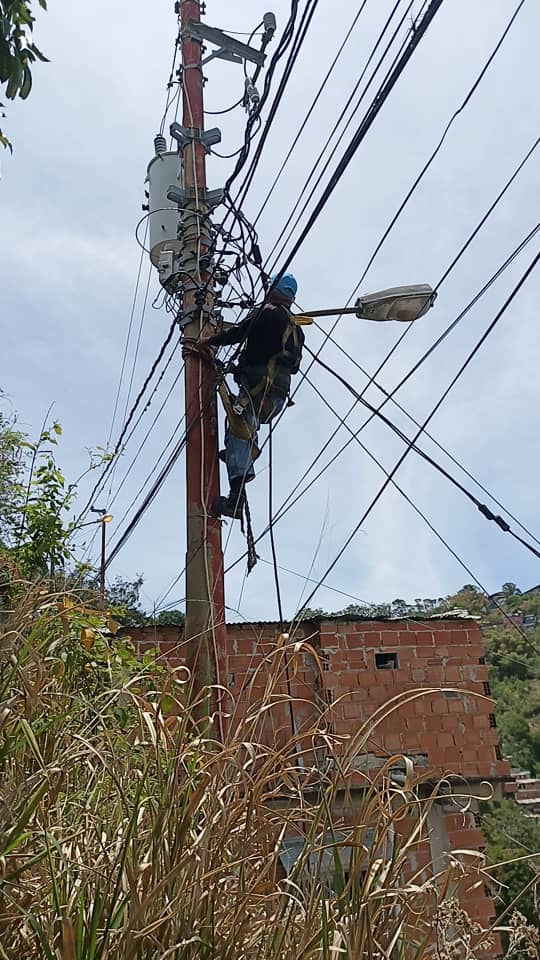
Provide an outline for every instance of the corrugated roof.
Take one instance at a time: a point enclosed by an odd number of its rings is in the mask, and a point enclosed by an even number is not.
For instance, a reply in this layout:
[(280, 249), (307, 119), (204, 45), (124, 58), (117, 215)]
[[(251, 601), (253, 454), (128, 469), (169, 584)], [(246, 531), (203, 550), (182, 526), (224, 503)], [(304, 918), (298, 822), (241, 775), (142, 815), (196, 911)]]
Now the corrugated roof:
[[(440, 622), (446, 620), (454, 622), (459, 621), (476, 621), (478, 618), (464, 611), (457, 613), (451, 611), (447, 614), (443, 614), (409, 617), (392, 617), (355, 615), (349, 614), (321, 616), (313, 616), (302, 618), (299, 623), (310, 623), (317, 624), (333, 622), (345, 623), (354, 622), (363, 622), (367, 623), (376, 622), (396, 624), (397, 623), (414, 623), (418, 622), (427, 623), (435, 621)], [(227, 625), (231, 627), (254, 627), (272, 626), (279, 629), (280, 625), (277, 621), (249, 621), (228, 621)]]

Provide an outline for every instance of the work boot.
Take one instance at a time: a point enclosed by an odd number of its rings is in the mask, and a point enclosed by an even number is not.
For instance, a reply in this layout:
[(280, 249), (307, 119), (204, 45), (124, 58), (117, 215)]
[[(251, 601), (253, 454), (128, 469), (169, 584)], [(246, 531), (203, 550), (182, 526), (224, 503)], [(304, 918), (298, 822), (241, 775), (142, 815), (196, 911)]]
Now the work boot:
[(241, 519), (244, 505), (245, 497), (244, 485), (242, 478), (236, 478), (231, 481), (229, 496), (220, 496), (215, 499), (212, 504), (212, 511), (218, 516), (226, 516), (235, 519)]

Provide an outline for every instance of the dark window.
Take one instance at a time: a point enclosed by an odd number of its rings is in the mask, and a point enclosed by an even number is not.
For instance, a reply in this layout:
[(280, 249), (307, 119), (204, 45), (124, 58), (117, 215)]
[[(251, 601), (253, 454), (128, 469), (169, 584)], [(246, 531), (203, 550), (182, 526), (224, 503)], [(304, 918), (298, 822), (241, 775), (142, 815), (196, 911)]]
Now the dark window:
[(325, 701), (329, 704), (332, 704), (333, 700), (333, 697), (332, 690), (328, 689), (327, 688), (324, 692), (324, 697)]
[(399, 665), (398, 660), (398, 653), (375, 653), (375, 664), (377, 669), (397, 669)]
[(496, 728), (497, 724), (496, 717), (494, 713), (490, 713), (489, 716), (489, 726), (492, 728)]
[(477, 829), (481, 827), (481, 817), (479, 813), (477, 812), (473, 812), (474, 825)]
[(321, 657), (322, 663), (322, 667), (323, 671), (329, 671), (329, 658), (326, 656), (322, 655)]
[(497, 745), (495, 748), (495, 752), (496, 758), (497, 760), (502, 761), (503, 757), (500, 746)]
[(484, 695), (491, 697), (491, 688), (490, 683), (486, 681), (483, 684)]
[(480, 656), (478, 660), (479, 664), (485, 664), (485, 658), (484, 656)]

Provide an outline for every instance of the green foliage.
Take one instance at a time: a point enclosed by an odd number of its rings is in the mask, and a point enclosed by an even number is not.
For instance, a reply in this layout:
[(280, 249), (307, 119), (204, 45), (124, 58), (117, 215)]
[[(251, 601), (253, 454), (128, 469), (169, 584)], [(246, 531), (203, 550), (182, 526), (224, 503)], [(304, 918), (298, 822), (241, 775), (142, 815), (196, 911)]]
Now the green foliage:
[(528, 855), (537, 854), (540, 850), (540, 822), (527, 816), (514, 801), (505, 800), (498, 803), (484, 804), (482, 812), (482, 828), (488, 845), (489, 863), (494, 864), (504, 864), (491, 872), (494, 877), (502, 885), (497, 896), (497, 909), (499, 914), (517, 898), (519, 899), (519, 909), (531, 923), (538, 922), (538, 898), (540, 894), (540, 859), (527, 859)]
[(154, 618), (147, 618), (148, 621), (157, 625), (172, 626), (184, 626), (185, 622), (185, 613), (180, 610), (170, 610), (161, 612)]
[[(13, 100), (17, 97), (25, 99), (29, 96), (32, 86), (31, 65), (37, 61), (48, 62), (46, 58), (31, 39), (35, 18), (32, 14), (31, 0), (0, 0), (0, 84), (5, 84), (5, 98)], [(10, 143), (0, 129), (0, 144), (11, 149)], [(46, 0), (37, 0), (41, 9), (47, 9)]]
[(140, 605), (139, 595), (144, 579), (139, 575), (132, 581), (126, 581), (117, 576), (112, 584), (107, 588), (107, 603), (115, 609), (115, 614), (124, 627), (133, 627), (144, 626), (147, 622), (147, 617)]
[(0, 544), (6, 546), (10, 543), (14, 530), (20, 521), (20, 509), (21, 505), (20, 484), (24, 468), (23, 445), (25, 441), (24, 435), (16, 429), (16, 420), (14, 416), (8, 418), (0, 411)]
[[(396, 779), (394, 757), (370, 776), (366, 775), (345, 829), (342, 817), (344, 788), (349, 789), (356, 757), (377, 733), (375, 720), (335, 752), (323, 715), (298, 737), (268, 737), (283, 704), (277, 693), (284, 668), (284, 649), (273, 651), (268, 690), (221, 733), (205, 719), (200, 726), (184, 671), (136, 661), (126, 641), (118, 640), (107, 619), (72, 595), (54, 595), (31, 584), (21, 588), (0, 644), (5, 669), (0, 672), (0, 791), (3, 819), (0, 840), (0, 957), (30, 960), (256, 960), (358, 960), (433, 960), (435, 935), (438, 958), (490, 956), (491, 934), (472, 921), (455, 898), (487, 877), (468, 856), (453, 861), (437, 878), (427, 866), (410, 875), (410, 855), (430, 854), (425, 822), (440, 794), (409, 767)], [(283, 837), (301, 838), (301, 846), (284, 882), (281, 858)], [(313, 789), (313, 743), (324, 744), (324, 789)], [(520, 945), (534, 944), (535, 932), (516, 919)], [(290, 645), (290, 664), (295, 670), (310, 646)], [(507, 960), (521, 956), (508, 950)]]
[(51, 428), (43, 431), (35, 444), (24, 441), (24, 446), (31, 455), (31, 463), (24, 498), (22, 487), (14, 491), (20, 503), (20, 524), (16, 539), (17, 561), (24, 576), (31, 577), (39, 574), (44, 575), (48, 572), (51, 576), (71, 558), (70, 539), (73, 527), (64, 521), (63, 516), (68, 510), (74, 498), (74, 490), (67, 486), (63, 474), (57, 467), (51, 447), (56, 445), (62, 433), (61, 426), (55, 421)]

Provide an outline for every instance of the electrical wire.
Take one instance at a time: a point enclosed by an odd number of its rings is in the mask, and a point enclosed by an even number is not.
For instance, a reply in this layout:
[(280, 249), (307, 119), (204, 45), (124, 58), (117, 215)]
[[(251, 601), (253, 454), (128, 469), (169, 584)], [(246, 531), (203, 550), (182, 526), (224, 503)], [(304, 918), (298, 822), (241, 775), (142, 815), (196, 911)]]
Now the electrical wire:
[(172, 322), (167, 335), (143, 383), (128, 415), (125, 420), (121, 431), (112, 453), (112, 458), (104, 467), (99, 478), (95, 484), (84, 508), (83, 508), (76, 521), (76, 525), (78, 526), (88, 511), (96, 494), (102, 487), (103, 481), (110, 471), (121, 448), (124, 438), (149, 384), (168, 346), (172, 339), (177, 328), (177, 320), (175, 316)]
[[(414, 181), (408, 192), (389, 223), (370, 257), (364, 270), (352, 295), (354, 296), (365, 279), (376, 257), (408, 203), (438, 155), (443, 146), (447, 136), (455, 121), (466, 108), (474, 95), (505, 40), (525, 1), (521, 0), (492, 51), (459, 107), (454, 112), (448, 121), (440, 139)], [(486, 212), (485, 219), (489, 217), (492, 211), (527, 161), (538, 145), (538, 139), (507, 183), (502, 192), (496, 199), (493, 206)], [(461, 256), (483, 225), (484, 219), (478, 225), (476, 231), (471, 234), (467, 246), (463, 247), (457, 255), (456, 262)], [(448, 274), (453, 268), (455, 264), (453, 261), (448, 268)], [(437, 288), (446, 278), (446, 273), (438, 283)]]
[(175, 40), (173, 54), (171, 69), (167, 86), (167, 96), (163, 115), (159, 131), (161, 136), (163, 135), (166, 117), (171, 104), (171, 90), (173, 89), (176, 64), (179, 49), (182, 37), (182, 30), (180, 21), (180, 17), (178, 17), (178, 23), (179, 27), (177, 36)]
[[(532, 539), (540, 546), (540, 540), (491, 492), (432, 434), (426, 430), (425, 434), (437, 447), (441, 451), (501, 509)], [(391, 403), (414, 424), (420, 426), (419, 421), (380, 384), (376, 381), (372, 380), (373, 385), (393, 402)], [(330, 336), (329, 341), (369, 379), (369, 373), (334, 338)], [(356, 400), (343, 419), (343, 425), (347, 426), (346, 421), (350, 413), (357, 405), (358, 401)], [(338, 432), (338, 427), (332, 434), (330, 439), (321, 450), (321, 454)]]
[[(142, 270), (144, 254), (144, 248), (140, 256), (134, 294), (130, 314), (126, 339), (123, 353), (119, 381), (115, 397), (113, 412), (107, 443), (107, 448), (111, 441), (117, 414), (121, 390), (131, 335)], [(146, 231), (148, 230), (148, 220), (146, 226)], [(146, 233), (145, 234), (144, 242), (146, 242)]]
[(304, 118), (267, 194), (265, 199), (258, 212), (253, 222), (255, 227), (268, 203), (293, 153), (304, 130), (341, 56), (368, 1), (369, 0), (363, 0), (328, 70), (313, 100), (309, 109)]
[(109, 507), (112, 507), (114, 503), (117, 499), (132, 470), (152, 432), (176, 386), (184, 370), (184, 364), (182, 364), (171, 385), (145, 436), (139, 446), (120, 483), (113, 496), (109, 501)]
[[(374, 57), (385, 36), (400, 5), (401, 0), (397, 0), (389, 15), (353, 88), (307, 176), (303, 186), (281, 231), (267, 257), (266, 273), (272, 273), (272, 267), (268, 263), (286, 232), (320, 164), (356, 95)], [(317, 179), (277, 256), (276, 261), (280, 257), (317, 189), (337, 150), (386, 58), (407, 18), (415, 0), (410, 0), (379, 58), (354, 108)], [(406, 43), (405, 38), (391, 65), (390, 71), (395, 64), (400, 53), (404, 50)]]
[[(529, 233), (512, 252), (455, 319), (437, 339), (433, 345), (428, 349), (390, 393), (386, 392), (386, 398), (377, 409), (379, 411), (385, 406), (431, 355), (474, 307), (496, 281), (505, 271), (540, 230), (540, 222)], [(352, 441), (349, 439), (291, 504), (294, 505), (304, 494), (337, 459)], [(409, 325), (389, 353), (371, 377), (361, 392), (361, 397), (365, 394), (370, 385), (375, 382), (378, 374), (410, 328)], [(335, 435), (340, 431), (338, 427), (321, 449), (289, 496), (292, 496), (309, 473)], [(316, 355), (318, 359), (324, 345), (330, 339), (335, 323), (330, 333), (325, 333), (326, 339)], [(315, 362), (313, 358), (307, 370), (302, 372), (302, 384)], [(370, 423), (374, 414), (365, 421), (360, 430)], [(299, 388), (300, 384), (293, 393), (294, 398)], [(469, 245), (467, 241), (462, 249)], [(277, 514), (281, 516), (281, 507)], [(454, 265), (458, 259), (454, 258)], [(350, 413), (356, 404), (353, 404)]]
[[(536, 266), (540, 257), (539, 252), (529, 266), (497, 314), (464, 362), (420, 428), (383, 483), (340, 549), (337, 555), (327, 569), (321, 580), (325, 580), (337, 564), (363, 524), (378, 502), (399, 468), (406, 458), (408, 453), (427, 425), (431, 420), (478, 351), (487, 339), (510, 305)], [(318, 590), (316, 586), (309, 596), (305, 605), (309, 605)]]
[(300, 235), (277, 275), (282, 276), (291, 262), (299, 251), (347, 169), (358, 149), (410, 60), (430, 25), (442, 6), (443, 0), (432, 0), (419, 23), (415, 26), (411, 37), (399, 59), (385, 79), (366, 114), (357, 129), (317, 203)]
[[(457, 325), (473, 308), (497, 280), (513, 262), (540, 229), (540, 222), (512, 252), (491, 276), (478, 292), (452, 322), (429, 349), (423, 355), (387, 396), (377, 410), (381, 410), (384, 406), (410, 378), (446, 338)], [(341, 448), (300, 493), (295, 498), (291, 499), (298, 488), (311, 470), (319, 455), (304, 473), (293, 490), (287, 497), (277, 512), (274, 518), (274, 524), (281, 520), (298, 501), (336, 460), (352, 441), (350, 437)], [(225, 574), (235, 567), (244, 557), (244, 553), (225, 569)], [(254, 542), (258, 543), (269, 531), (266, 527)], [(361, 427), (357, 434), (373, 419), (374, 413)], [(320, 452), (323, 452), (327, 445), (326, 443)], [(313, 366), (313, 360), (308, 369)], [(304, 380), (307, 374), (303, 373)], [(378, 375), (374, 374), (372, 380)], [(265, 448), (263, 443), (261, 450)]]
[[(451, 474), (413, 441), (391, 421), (384, 414), (380, 414), (375, 407), (367, 401), (354, 389), (350, 383), (335, 370), (318, 357), (316, 362), (332, 375), (365, 406), (374, 414), (379, 416), (388, 427), (407, 444), (408, 448), (413, 450), (442, 475), (447, 479), (471, 501), (485, 518), (494, 522), (505, 532), (509, 534), (524, 546), (540, 560), (540, 553), (537, 549), (514, 532), (503, 518), (494, 514), (486, 505), (481, 502)], [(333, 407), (324, 395), (312, 381), (307, 379), (312, 388), (350, 433), (353, 439), (358, 440), (358, 436)], [(306, 350), (315, 356), (307, 347)], [(422, 426), (418, 424), (422, 432)]]
[[(241, 207), (253, 178), (267, 139), (287, 85), (290, 81), (291, 75), (297, 60), (318, 5), (319, 0), (307, 0), (306, 6), (299, 25), (297, 34), (295, 39), (267, 117), (263, 133), (259, 139), (247, 173), (235, 199), (235, 203)], [(230, 192), (230, 184), (227, 180), (227, 191)]]
[(283, 632), (283, 625), (284, 621), (278, 567), (277, 556), (273, 526), (273, 456), (272, 433), (272, 424), (270, 421), (269, 426), (269, 468), (268, 501), (268, 525), (270, 538), (276, 595), (280, 626), (280, 632)]

